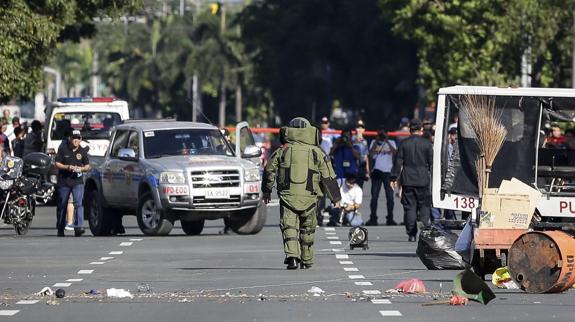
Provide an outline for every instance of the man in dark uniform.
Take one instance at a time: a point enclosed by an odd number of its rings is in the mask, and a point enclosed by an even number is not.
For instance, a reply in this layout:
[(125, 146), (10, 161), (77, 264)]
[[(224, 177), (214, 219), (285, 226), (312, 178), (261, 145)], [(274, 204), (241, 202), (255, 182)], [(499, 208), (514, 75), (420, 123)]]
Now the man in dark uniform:
[(402, 188), (401, 201), (404, 207), (404, 220), (407, 233), (409, 237), (408, 241), (415, 241), (417, 232), (417, 215), (419, 211), (421, 221), (425, 227), (430, 226), (431, 206), (431, 192), (430, 187), (433, 153), (433, 145), (429, 140), (422, 137), (423, 131), (423, 126), (420, 120), (415, 119), (410, 122), (410, 130), (411, 136), (403, 141), (399, 147), (393, 169), (391, 175), (391, 184), (394, 189), (397, 188), (397, 180), (399, 179)]
[(79, 131), (75, 130), (71, 135), (69, 143), (60, 147), (56, 156), (56, 166), (59, 170), (58, 190), (60, 199), (59, 200), (57, 210), (57, 222), (58, 236), (63, 238), (66, 221), (67, 204), (69, 199), (70, 193), (72, 193), (75, 212), (75, 236), (80, 236), (84, 233), (83, 222), (83, 196), (84, 190), (83, 173), (87, 172), (90, 168), (87, 150), (80, 146), (81, 139), (81, 135)]

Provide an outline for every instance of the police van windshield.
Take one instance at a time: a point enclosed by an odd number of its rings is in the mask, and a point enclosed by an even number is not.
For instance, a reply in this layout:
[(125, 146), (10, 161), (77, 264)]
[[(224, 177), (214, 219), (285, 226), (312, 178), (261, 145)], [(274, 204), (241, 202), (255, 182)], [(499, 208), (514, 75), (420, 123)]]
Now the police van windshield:
[(78, 130), (82, 133), (82, 138), (87, 140), (94, 139), (109, 139), (113, 127), (121, 122), (121, 116), (117, 113), (91, 112), (67, 112), (65, 113), (56, 113), (53, 117), (52, 127), (50, 131), (50, 138), (54, 140), (62, 140), (66, 132), (66, 129), (71, 127), (74, 130)]
[(217, 129), (175, 129), (169, 130), (144, 131), (144, 149), (146, 158), (156, 158), (164, 156), (185, 155), (224, 155), (233, 156), (233, 153), (225, 139)]

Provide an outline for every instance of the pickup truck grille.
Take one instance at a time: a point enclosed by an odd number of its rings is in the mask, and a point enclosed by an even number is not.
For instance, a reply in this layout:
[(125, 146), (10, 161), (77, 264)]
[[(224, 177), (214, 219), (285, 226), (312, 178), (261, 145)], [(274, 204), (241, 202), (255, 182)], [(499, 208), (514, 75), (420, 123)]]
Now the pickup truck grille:
[(195, 196), (193, 199), (193, 204), (194, 208), (211, 207), (220, 207), (239, 206), (240, 202), (240, 195), (232, 195), (227, 199), (207, 199), (202, 196)]
[(191, 180), (193, 188), (213, 188), (240, 187), (240, 172), (237, 170), (212, 170), (208, 171), (191, 171)]

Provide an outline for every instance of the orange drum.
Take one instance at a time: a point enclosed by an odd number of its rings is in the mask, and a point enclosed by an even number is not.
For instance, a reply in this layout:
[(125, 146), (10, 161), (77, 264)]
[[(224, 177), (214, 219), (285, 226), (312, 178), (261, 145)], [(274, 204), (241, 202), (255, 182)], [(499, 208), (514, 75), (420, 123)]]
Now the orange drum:
[(516, 239), (509, 251), (508, 265), (511, 276), (522, 289), (530, 293), (554, 293), (561, 292), (570, 288), (575, 282), (575, 239), (570, 235), (560, 231), (547, 231), (543, 232), (530, 232), (523, 234)]

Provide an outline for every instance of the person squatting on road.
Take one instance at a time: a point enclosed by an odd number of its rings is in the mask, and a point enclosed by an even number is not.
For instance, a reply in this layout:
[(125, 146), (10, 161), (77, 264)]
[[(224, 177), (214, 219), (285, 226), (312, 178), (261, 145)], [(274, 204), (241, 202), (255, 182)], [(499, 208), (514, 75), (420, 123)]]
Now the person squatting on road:
[(398, 178), (402, 186), (401, 201), (404, 207), (404, 219), (408, 240), (414, 242), (416, 241), (417, 227), (417, 215), (419, 211), (419, 217), (424, 227), (428, 227), (431, 223), (431, 197), (430, 182), (433, 154), (433, 146), (431, 141), (422, 137), (423, 131), (423, 126), (420, 120), (415, 119), (410, 122), (410, 137), (404, 140), (399, 147), (394, 166), (391, 173), (391, 185), (395, 190)]
[(314, 253), (313, 249), (314, 237), (317, 221), (318, 201), (324, 194), (337, 205), (341, 198), (333, 169), (329, 158), (319, 146), (321, 138), (321, 132), (304, 118), (298, 117), (290, 121), (289, 126), (280, 128), (280, 139), (283, 145), (273, 153), (266, 165), (262, 182), (263, 200), (267, 204), (270, 200), (274, 182), (277, 182), (277, 188), (280, 201), (280, 226), (282, 233), (285, 254), (286, 258), (284, 262), (290, 270), (298, 268), (298, 264), (303, 269), (311, 268), (314, 261)]
[(80, 146), (81, 139), (81, 135), (79, 131), (75, 130), (72, 134), (69, 144), (60, 147), (56, 156), (56, 166), (59, 170), (58, 188), (59, 196), (57, 211), (57, 222), (58, 236), (63, 237), (66, 224), (66, 220), (67, 206), (70, 194), (73, 193), (73, 200), (75, 211), (75, 220), (74, 224), (75, 236), (80, 236), (84, 233), (83, 222), (83, 195), (84, 191), (83, 172), (89, 171), (90, 167), (88, 155), (86, 150)]

